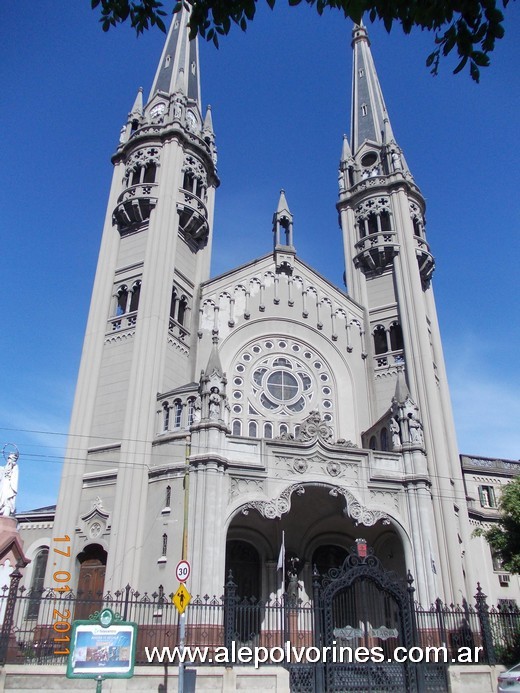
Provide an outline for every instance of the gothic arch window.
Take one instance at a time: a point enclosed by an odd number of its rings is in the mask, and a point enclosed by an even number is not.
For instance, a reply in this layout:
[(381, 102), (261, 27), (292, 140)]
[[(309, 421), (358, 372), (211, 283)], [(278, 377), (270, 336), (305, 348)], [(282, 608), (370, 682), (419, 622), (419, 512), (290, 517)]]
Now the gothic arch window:
[(381, 210), (380, 215), (381, 232), (389, 232), (392, 230), (390, 214), (388, 210)]
[(242, 422), (238, 420), (234, 420), (232, 426), (232, 435), (237, 436), (241, 436), (242, 427), (241, 423)]
[(150, 184), (155, 182), (156, 174), (157, 167), (155, 163), (151, 162), (144, 168), (143, 183), (148, 183)]
[(177, 292), (175, 287), (173, 287), (172, 290), (170, 308), (170, 317), (171, 319), (175, 319), (175, 314), (177, 302)]
[(125, 314), (127, 312), (128, 298), (129, 294), (127, 285), (123, 285), (118, 288), (116, 295), (116, 306), (115, 315), (117, 316)]
[(178, 331), (181, 337), (185, 336), (188, 331), (189, 303), (189, 298), (185, 293), (181, 293), (178, 287), (174, 285), (172, 288), (170, 307), (170, 330), (173, 330), (176, 326), (183, 329)]
[(49, 551), (48, 547), (42, 547), (38, 552), (33, 560), (33, 569), (29, 597), (25, 619), (28, 620), (34, 620), (38, 618), (42, 595), (44, 590), (44, 584), (45, 574)]
[(182, 402), (179, 400), (175, 400), (174, 405), (174, 428), (179, 428), (181, 427), (182, 419)]
[(166, 488), (165, 495), (165, 508), (170, 508), (171, 504), (171, 487), (169, 484)]
[(368, 217), (367, 222), (368, 230), (368, 234), (374, 234), (378, 233), (378, 219), (376, 214), (375, 213), (371, 213)]
[(179, 303), (177, 317), (177, 322), (183, 327), (186, 316), (187, 304), (188, 306), (187, 298), (183, 295), (180, 300)]
[(169, 427), (170, 417), (170, 407), (168, 402), (164, 402), (162, 406), (163, 406), (163, 431), (168, 431)]
[(388, 352), (387, 334), (385, 329), (383, 325), (377, 325), (375, 328), (373, 333), (375, 354), (382, 354)]
[(401, 326), (396, 321), (390, 325), (389, 335), (390, 333), (390, 343), (392, 351), (402, 350), (404, 346), (403, 342), (403, 338)]
[(194, 183), (195, 179), (194, 174), (190, 171), (186, 171), (184, 172), (183, 183), (183, 189), (187, 190), (188, 191), (193, 192)]
[(130, 304), (129, 308), (130, 312), (137, 311), (139, 303), (141, 287), (141, 281), (137, 280), (133, 285), (130, 294)]
[(271, 423), (267, 421), (264, 425), (264, 437), (267, 439), (272, 439), (273, 435), (273, 427)]
[(286, 424), (282, 423), (279, 427), (279, 432), (280, 436), (284, 436), (288, 435), (289, 431), (288, 427)]
[(194, 420), (194, 405), (195, 399), (193, 398), (189, 398), (187, 404), (187, 425), (188, 427), (192, 425)]
[(377, 448), (377, 441), (375, 436), (371, 436), (369, 443), (369, 448), (372, 450), (376, 450)]
[(258, 427), (256, 422), (254, 421), (250, 421), (249, 424), (248, 429), (248, 433), (249, 437), (257, 437)]
[(388, 451), (388, 432), (386, 428), (382, 428), (380, 434), (380, 449), (383, 451)]

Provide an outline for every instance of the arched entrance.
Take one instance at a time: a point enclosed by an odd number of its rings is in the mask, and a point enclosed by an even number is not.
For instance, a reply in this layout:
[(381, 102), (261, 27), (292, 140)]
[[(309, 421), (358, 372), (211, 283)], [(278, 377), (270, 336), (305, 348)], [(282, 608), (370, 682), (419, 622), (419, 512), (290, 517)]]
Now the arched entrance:
[(88, 619), (90, 615), (101, 608), (103, 601), (103, 596), (105, 575), (107, 558), (107, 553), (100, 544), (90, 544), (76, 557), (80, 564), (77, 593), (77, 599), (74, 620)]
[[(364, 540), (359, 538), (339, 569), (332, 567), (324, 576), (314, 574), (314, 590), (317, 617), (316, 636), (323, 645), (335, 653), (315, 669), (315, 690), (330, 693), (358, 692), (383, 693), (394, 690), (409, 692), (447, 690), (446, 668), (444, 664), (402, 661), (395, 657), (396, 648), (402, 648), (400, 652), (407, 652), (418, 643), (415, 623), (413, 578), (409, 573), (406, 581), (392, 571), (386, 569)], [(359, 661), (355, 655), (360, 652), (366, 653), (367, 657)], [(298, 670), (292, 672), (292, 680), (297, 681)]]

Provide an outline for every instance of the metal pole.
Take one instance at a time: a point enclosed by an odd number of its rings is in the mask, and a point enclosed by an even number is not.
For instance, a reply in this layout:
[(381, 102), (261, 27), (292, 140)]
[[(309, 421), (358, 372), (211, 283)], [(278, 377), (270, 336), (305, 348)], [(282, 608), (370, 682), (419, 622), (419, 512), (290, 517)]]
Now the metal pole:
[(189, 434), (186, 440), (185, 463), (184, 486), (184, 511), (183, 530), (182, 553), (181, 557), (183, 560), (187, 560), (188, 554), (188, 530), (189, 508), (189, 460), (191, 452), (191, 437)]
[[(183, 528), (182, 551), (181, 560), (187, 560), (188, 554), (188, 531), (189, 509), (189, 460), (191, 452), (191, 437), (189, 434), (186, 440), (185, 463), (184, 488), (184, 511)], [(185, 644), (186, 624), (186, 615), (184, 611), (180, 616), (179, 623), (179, 649), (183, 660)], [(184, 661), (180, 661), (178, 669), (178, 693), (184, 693)]]
[(102, 693), (102, 683), (104, 679), (103, 676), (99, 675), (96, 678), (96, 693)]
[[(180, 616), (180, 639), (179, 646), (181, 654), (185, 653), (184, 652), (185, 643), (186, 621), (186, 616), (184, 612)], [(178, 677), (178, 693), (184, 693), (184, 663), (182, 660), (179, 664)]]

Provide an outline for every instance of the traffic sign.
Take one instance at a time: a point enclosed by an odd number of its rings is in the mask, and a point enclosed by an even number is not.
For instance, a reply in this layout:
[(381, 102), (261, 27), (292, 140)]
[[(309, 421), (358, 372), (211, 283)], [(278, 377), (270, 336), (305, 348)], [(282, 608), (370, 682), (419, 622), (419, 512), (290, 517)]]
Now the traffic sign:
[(179, 582), (184, 583), (188, 580), (191, 570), (189, 562), (185, 560), (181, 560), (177, 565), (176, 570), (176, 577)]
[(186, 608), (191, 600), (191, 595), (188, 591), (184, 584), (181, 583), (178, 588), (176, 592), (173, 596), (172, 600), (177, 609), (180, 614), (183, 614)]

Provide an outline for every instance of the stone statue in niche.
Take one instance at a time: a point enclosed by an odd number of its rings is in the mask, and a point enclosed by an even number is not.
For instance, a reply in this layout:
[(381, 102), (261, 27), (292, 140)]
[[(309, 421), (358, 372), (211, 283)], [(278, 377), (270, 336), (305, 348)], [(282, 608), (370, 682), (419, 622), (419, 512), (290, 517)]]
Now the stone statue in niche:
[(424, 443), (422, 428), (422, 424), (414, 412), (408, 412), (408, 423), (410, 435), (410, 443), (415, 443), (421, 445)]
[(220, 396), (217, 390), (213, 388), (209, 397), (209, 418), (213, 420), (218, 420), (220, 417)]
[(197, 396), (193, 404), (193, 423), (197, 423), (200, 422), (201, 418), (201, 414), (202, 404), (200, 396)]
[(0, 471), (0, 515), (7, 517), (15, 515), (15, 504), (18, 486), (18, 476), (19, 472), (17, 463), (19, 455), (17, 450), (8, 454), (6, 461), (6, 465)]
[(391, 155), (393, 167), (395, 171), (402, 170), (402, 164), (400, 156), (398, 152), (394, 150)]
[(392, 448), (394, 449), (401, 446), (400, 426), (397, 420), (393, 416), (390, 420), (389, 425), (392, 438)]

